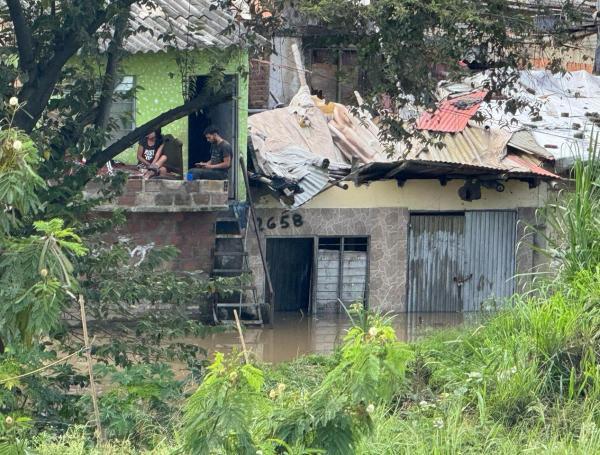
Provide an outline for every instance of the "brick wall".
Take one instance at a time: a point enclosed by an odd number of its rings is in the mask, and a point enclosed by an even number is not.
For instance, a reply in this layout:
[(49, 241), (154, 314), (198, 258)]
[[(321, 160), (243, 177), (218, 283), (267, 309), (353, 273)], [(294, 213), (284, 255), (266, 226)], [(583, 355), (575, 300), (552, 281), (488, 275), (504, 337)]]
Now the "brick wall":
[(167, 213), (151, 213), (127, 212), (127, 223), (116, 230), (110, 237), (115, 240), (119, 237), (126, 237), (135, 245), (145, 245), (153, 243), (157, 246), (164, 246), (171, 245), (176, 247), (180, 250), (180, 254), (171, 266), (175, 270), (184, 270), (188, 271), (199, 270), (209, 273), (212, 268), (211, 251), (214, 245), (214, 223), (218, 212), (189, 212)]
[[(180, 250), (180, 254), (171, 266), (176, 270), (201, 270), (209, 273), (212, 268), (211, 250), (214, 246), (214, 224), (218, 214), (228, 209), (227, 181), (207, 180), (181, 181), (153, 179), (146, 181), (139, 179), (129, 179), (126, 184), (122, 195), (106, 205), (95, 208), (100, 216), (118, 209), (124, 210), (127, 222), (108, 236), (107, 240), (114, 241), (121, 237), (128, 238), (133, 245), (147, 245), (153, 243), (157, 246), (173, 245)], [(101, 188), (97, 185), (89, 184), (85, 192), (87, 197), (94, 197)]]
[[(112, 211), (119, 208), (132, 212), (187, 212), (221, 210), (227, 209), (228, 199), (228, 188), (227, 181), (221, 180), (198, 180), (190, 181), (151, 179), (152, 180), (129, 179), (124, 187), (122, 195), (108, 204), (97, 207), (96, 211)], [(90, 185), (86, 187), (85, 196), (90, 197), (96, 196), (100, 189), (99, 185)]]
[(249, 87), (249, 96), (248, 107), (251, 109), (264, 109), (268, 108), (269, 98), (269, 89), (270, 65), (264, 63), (260, 63), (252, 60), (250, 62)]

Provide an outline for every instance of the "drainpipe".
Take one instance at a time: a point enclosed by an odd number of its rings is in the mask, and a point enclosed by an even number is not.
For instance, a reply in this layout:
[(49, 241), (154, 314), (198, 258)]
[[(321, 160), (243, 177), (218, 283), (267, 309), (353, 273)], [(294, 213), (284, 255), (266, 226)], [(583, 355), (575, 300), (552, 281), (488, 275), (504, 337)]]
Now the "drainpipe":
[(598, 20), (598, 15), (600, 11), (600, 0), (596, 0), (596, 10), (594, 14), (594, 20), (596, 24), (597, 28), (597, 40), (595, 52), (593, 71), (593, 74), (600, 75), (600, 23)]

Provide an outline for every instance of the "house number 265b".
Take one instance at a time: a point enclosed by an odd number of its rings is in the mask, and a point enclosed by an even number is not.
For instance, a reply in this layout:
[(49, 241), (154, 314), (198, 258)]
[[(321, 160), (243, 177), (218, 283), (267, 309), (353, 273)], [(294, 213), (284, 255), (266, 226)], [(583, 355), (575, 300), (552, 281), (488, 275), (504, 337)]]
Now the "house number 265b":
[(265, 223), (261, 217), (257, 217), (258, 227), (259, 231), (264, 231), (266, 227), (266, 229), (272, 230), (277, 228), (286, 229), (290, 228), (292, 224), (295, 227), (301, 227), (303, 224), (303, 220), (301, 215), (297, 213), (292, 215), (286, 214), (281, 215), (278, 220), (274, 217), (269, 217)]

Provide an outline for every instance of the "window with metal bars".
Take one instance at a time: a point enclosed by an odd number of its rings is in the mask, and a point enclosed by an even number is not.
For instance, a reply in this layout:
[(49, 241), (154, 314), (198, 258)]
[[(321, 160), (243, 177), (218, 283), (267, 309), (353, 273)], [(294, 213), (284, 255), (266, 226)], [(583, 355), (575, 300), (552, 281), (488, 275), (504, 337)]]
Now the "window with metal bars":
[(111, 108), (111, 118), (113, 122), (113, 129), (111, 130), (109, 143), (113, 143), (135, 129), (136, 123), (135, 76), (124, 76), (115, 89), (115, 96)]
[(339, 299), (347, 306), (357, 301), (366, 302), (367, 296), (368, 252), (368, 237), (320, 237), (318, 241), (318, 248), (316, 262), (316, 275), (315, 308), (316, 312), (340, 311)]

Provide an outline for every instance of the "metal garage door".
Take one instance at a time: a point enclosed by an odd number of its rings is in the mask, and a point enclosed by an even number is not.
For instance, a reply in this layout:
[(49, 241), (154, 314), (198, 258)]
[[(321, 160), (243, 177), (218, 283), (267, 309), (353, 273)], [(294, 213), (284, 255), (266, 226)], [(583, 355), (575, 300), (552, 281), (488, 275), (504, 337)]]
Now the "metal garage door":
[(462, 265), (465, 216), (462, 214), (450, 215), (412, 215), (410, 221), (409, 258), (409, 285), (408, 312), (462, 311), (462, 302), (454, 278), (461, 273)]
[(465, 237), (465, 270), (470, 278), (465, 282), (462, 290), (464, 306), (464, 311), (477, 311), (486, 300), (495, 298), (501, 300), (514, 294), (515, 284), (515, 267), (516, 229), (517, 217), (515, 212), (509, 211), (479, 211), (475, 212), (466, 212)]
[(516, 213), (511, 211), (479, 211), (460, 214), (419, 214), (411, 215), (409, 243), (408, 300), (408, 312), (437, 312), (472, 311), (479, 310), (482, 303), (491, 298), (501, 299), (511, 296), (514, 290), (516, 235)]

